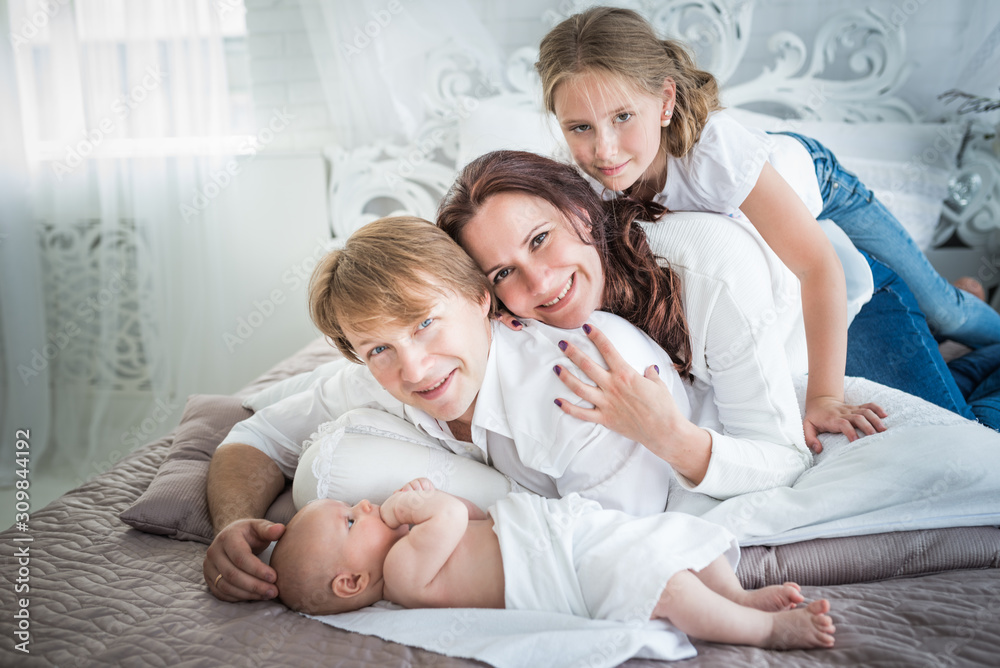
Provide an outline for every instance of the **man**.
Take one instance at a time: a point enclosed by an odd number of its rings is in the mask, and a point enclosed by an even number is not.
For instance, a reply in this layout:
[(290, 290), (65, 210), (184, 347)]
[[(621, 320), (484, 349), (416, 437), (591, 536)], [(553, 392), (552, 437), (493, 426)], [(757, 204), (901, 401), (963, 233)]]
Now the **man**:
[[(443, 448), (495, 467), (529, 490), (552, 498), (575, 491), (606, 506), (640, 516), (664, 511), (671, 475), (671, 466), (639, 444), (596, 424), (570, 417), (552, 403), (565, 389), (553, 368), (574, 370), (563, 351), (575, 346), (599, 360), (594, 344), (582, 333), (559, 330), (535, 322), (518, 333), (492, 324), (493, 305), (487, 280), (472, 260), (441, 230), (421, 219), (399, 217), (380, 219), (356, 232), (342, 249), (327, 255), (314, 272), (309, 297), (312, 320), (354, 364), (345, 363), (311, 389), (284, 399), (236, 425), (217, 450), (209, 472), (208, 500), (216, 535), (202, 570), (213, 594), (226, 601), (268, 599), (277, 595), (274, 570), (255, 557), (285, 529), (260, 518), (294, 472), (305, 441), (322, 424), (356, 408), (378, 408), (412, 423)], [(593, 320), (624, 354), (626, 362), (641, 372), (656, 365), (663, 377), (646, 373), (671, 393), (683, 414), (690, 414), (685, 390), (667, 354), (639, 329), (608, 313), (595, 313)]]

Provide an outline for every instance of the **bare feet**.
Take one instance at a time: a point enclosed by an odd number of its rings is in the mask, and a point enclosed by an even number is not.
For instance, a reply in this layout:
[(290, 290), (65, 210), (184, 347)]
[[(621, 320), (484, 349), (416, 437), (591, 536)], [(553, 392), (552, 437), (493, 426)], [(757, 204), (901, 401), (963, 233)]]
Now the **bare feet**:
[(985, 291), (981, 283), (973, 277), (963, 276), (954, 281), (953, 285), (971, 294), (980, 299), (985, 301)]
[(810, 602), (807, 607), (775, 613), (772, 632), (765, 646), (774, 649), (828, 648), (833, 646), (835, 627), (829, 615), (830, 605), (826, 599)]
[(775, 585), (753, 590), (744, 591), (736, 602), (747, 607), (753, 608), (767, 612), (776, 612), (794, 609), (798, 604), (803, 602), (805, 598), (801, 595), (799, 585), (793, 582), (787, 582), (781, 585)]

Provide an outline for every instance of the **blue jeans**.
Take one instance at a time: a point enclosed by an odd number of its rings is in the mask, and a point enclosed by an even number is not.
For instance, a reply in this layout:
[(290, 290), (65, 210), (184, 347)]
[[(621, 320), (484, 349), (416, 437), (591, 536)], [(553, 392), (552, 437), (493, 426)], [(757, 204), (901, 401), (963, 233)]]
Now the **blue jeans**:
[(971, 352), (948, 363), (949, 368), (973, 412), (980, 422), (1000, 431), (1000, 344), (995, 344)]
[[(848, 333), (846, 375), (865, 378), (912, 394), (970, 419), (976, 419), (952, 373), (940, 354), (937, 342), (931, 333), (926, 319), (909, 288), (897, 274), (867, 253), (862, 252), (871, 267), (874, 281), (874, 292), (871, 300), (864, 305), (851, 324)], [(977, 384), (979, 367), (969, 370), (969, 384)], [(997, 361), (1000, 367), (1000, 348)]]
[(856, 246), (887, 266), (902, 278), (913, 294), (933, 333), (939, 340), (952, 339), (975, 349), (1000, 342), (1000, 314), (983, 301), (951, 285), (936, 271), (899, 222), (855, 175), (843, 169), (833, 154), (816, 140), (793, 133), (783, 133), (796, 138), (805, 146), (813, 159), (825, 208), (817, 218), (832, 220), (843, 229)]
[(871, 268), (874, 281), (874, 292), (872, 298), (855, 317), (848, 331), (846, 375), (866, 378), (920, 397), (930, 402), (1000, 431), (1000, 344), (983, 347), (946, 364), (940, 354), (937, 342), (934, 338), (912, 292), (897, 274), (880, 262), (862, 251)]

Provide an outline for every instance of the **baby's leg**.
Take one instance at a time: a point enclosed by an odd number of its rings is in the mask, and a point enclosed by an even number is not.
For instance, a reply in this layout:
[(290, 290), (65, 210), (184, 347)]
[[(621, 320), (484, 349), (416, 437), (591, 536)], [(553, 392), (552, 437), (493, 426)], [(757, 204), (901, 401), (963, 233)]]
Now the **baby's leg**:
[(731, 566), (724, 556), (720, 556), (709, 565), (696, 573), (697, 578), (714, 592), (738, 604), (760, 610), (771, 612), (793, 609), (804, 600), (796, 583), (790, 582), (750, 591), (744, 590)]
[(804, 608), (774, 612), (765, 612), (738, 604), (713, 591), (691, 571), (680, 571), (669, 580), (651, 617), (665, 619), (691, 637), (714, 642), (749, 645), (777, 649), (828, 647), (833, 645), (834, 624), (828, 614), (829, 604), (826, 600), (814, 601)]

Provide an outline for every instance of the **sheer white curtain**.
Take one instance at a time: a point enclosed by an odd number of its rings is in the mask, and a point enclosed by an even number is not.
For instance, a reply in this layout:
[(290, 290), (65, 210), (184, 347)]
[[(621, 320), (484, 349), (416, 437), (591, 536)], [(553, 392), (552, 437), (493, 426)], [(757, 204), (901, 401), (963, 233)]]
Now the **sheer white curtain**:
[[(6, 102), (0, 105), (0, 381), (4, 385), (0, 397), (0, 462), (0, 487), (15, 482), (15, 431), (27, 430), (30, 458), (43, 454), (48, 440), (50, 409), (49, 374), (46, 368), (22, 378), (17, 365), (30, 358), (32, 348), (46, 339), (45, 315), (41, 287), (41, 259), (28, 202), (29, 181), (12, 46), (8, 39), (0, 42), (0, 95)], [(10, 35), (10, 24), (5, 0), (0, 0), (0, 34)]]
[[(52, 392), (50, 461), (81, 479), (106, 469), (131, 449), (170, 429), (179, 419), (186, 398), (216, 372), (217, 347), (204, 344), (204, 332), (224, 331), (218, 315), (224, 298), (223, 267), (228, 258), (210, 198), (225, 179), (219, 176), (239, 139), (233, 134), (218, 6), (198, 0), (74, 0), (64, 3), (9, 0), (12, 38), (27, 159), (31, 214), (3, 221), (18, 228), (2, 251), (28, 266), (40, 265), (44, 279), (26, 270), (15, 289), (4, 277), (2, 312), (5, 376), (4, 434), (19, 425), (18, 405), (11, 398), (29, 390), (40, 398)], [(26, 302), (42, 297), (44, 322), (25, 309), (27, 327), (11, 322), (9, 292)], [(5, 101), (0, 112), (13, 117), (18, 110)], [(45, 425), (44, 400), (33, 418)], [(36, 457), (44, 442), (33, 438)], [(4, 274), (15, 271), (4, 261)], [(4, 471), (13, 459), (4, 456)]]
[[(435, 114), (457, 113), (462, 110), (449, 109), (450, 92), (439, 91), (436, 100), (429, 82), (451, 87), (453, 92), (483, 98), (483, 88), (495, 87), (502, 78), (502, 56), (492, 33), (486, 28), (468, 0), (438, 0), (431, 2), (360, 0), (348, 2), (335, 0), (323, 2), (302, 2), (301, 6), (331, 118), (336, 119), (339, 146), (353, 148), (379, 140), (413, 140), (424, 122)], [(456, 68), (463, 61), (476, 62), (484, 79), (473, 82)]]

